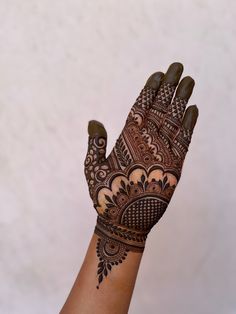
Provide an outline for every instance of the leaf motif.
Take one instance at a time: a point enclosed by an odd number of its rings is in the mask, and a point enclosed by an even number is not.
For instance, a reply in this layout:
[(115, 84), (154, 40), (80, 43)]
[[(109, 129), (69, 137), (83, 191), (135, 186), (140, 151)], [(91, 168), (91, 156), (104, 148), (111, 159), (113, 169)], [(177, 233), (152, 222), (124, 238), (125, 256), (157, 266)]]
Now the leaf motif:
[(166, 184), (168, 179), (167, 180), (167, 176), (165, 176), (163, 182), (164, 186)]
[(168, 189), (170, 186), (169, 182), (165, 185), (165, 189)]
[(145, 176), (143, 174), (141, 177), (141, 180), (144, 184), (145, 178)]
[(126, 167), (131, 161), (129, 156), (128, 151), (123, 142), (121, 138), (119, 138), (116, 143), (116, 151), (118, 159), (122, 166)]
[(127, 154), (125, 157), (125, 159), (128, 166), (132, 161), (129, 155)]
[(130, 194), (131, 189), (129, 184), (127, 187), (128, 194), (129, 192)]
[(143, 188), (143, 184), (139, 181), (138, 182), (138, 186), (142, 188)]
[(104, 268), (105, 267), (102, 267), (98, 269), (97, 274), (99, 274), (103, 272)]
[(106, 205), (107, 208), (111, 208), (114, 207), (114, 204), (109, 203), (107, 204)]
[(99, 284), (102, 282), (103, 278), (103, 274), (100, 274), (98, 280)]
[(107, 264), (108, 271), (109, 269), (111, 272), (112, 266), (109, 264)]
[(125, 194), (126, 194), (126, 191), (124, 189), (120, 188), (119, 187), (119, 192)]
[(107, 276), (108, 274), (106, 267), (104, 270), (104, 275)]
[(103, 261), (101, 261), (100, 263), (99, 261), (98, 267), (102, 267), (103, 265)]
[(112, 199), (107, 195), (105, 193), (105, 197), (108, 202), (112, 203)]
[(121, 150), (117, 150), (117, 157), (122, 166), (126, 166), (125, 160), (124, 159), (120, 151)]
[(147, 180), (144, 185), (146, 191), (148, 184)]
[(117, 202), (117, 196), (113, 195), (112, 198), (115, 203)]
[(123, 189), (125, 189), (126, 188), (125, 183), (122, 179), (120, 182)]

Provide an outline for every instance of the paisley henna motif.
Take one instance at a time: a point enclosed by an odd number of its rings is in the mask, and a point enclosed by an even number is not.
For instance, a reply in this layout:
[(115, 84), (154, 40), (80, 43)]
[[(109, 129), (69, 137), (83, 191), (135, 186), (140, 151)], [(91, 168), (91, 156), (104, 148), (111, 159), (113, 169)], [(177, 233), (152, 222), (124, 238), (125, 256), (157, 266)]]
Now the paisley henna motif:
[(113, 268), (125, 260), (129, 251), (140, 252), (144, 250), (146, 238), (151, 229), (159, 220), (165, 212), (180, 177), (183, 163), (191, 138), (191, 132), (181, 126), (181, 122), (187, 102), (186, 100), (176, 97), (171, 101), (176, 87), (164, 82), (158, 92), (149, 87), (145, 87), (136, 101), (129, 114), (124, 128), (108, 158), (105, 157), (106, 138), (99, 137), (89, 138), (89, 146), (85, 164), (85, 173), (91, 197), (98, 214), (97, 224), (94, 231), (99, 237), (97, 245), (97, 255), (99, 260), (97, 273), (98, 279), (98, 288), (100, 284)]

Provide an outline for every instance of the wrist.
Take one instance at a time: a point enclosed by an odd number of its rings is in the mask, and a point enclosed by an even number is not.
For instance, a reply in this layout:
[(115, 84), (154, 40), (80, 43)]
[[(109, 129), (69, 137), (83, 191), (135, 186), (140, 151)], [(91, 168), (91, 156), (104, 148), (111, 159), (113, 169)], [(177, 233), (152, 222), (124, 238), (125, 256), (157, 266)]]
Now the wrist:
[(95, 227), (94, 233), (98, 235), (99, 237), (109, 239), (112, 241), (116, 241), (125, 245), (128, 250), (130, 251), (139, 252), (143, 252), (148, 234), (150, 230), (146, 231), (148, 230), (143, 231), (132, 229), (127, 227), (110, 221), (106, 219), (101, 216), (97, 216), (97, 223)]
[(133, 255), (141, 255), (144, 250), (147, 236), (150, 230), (143, 231), (127, 228), (126, 226), (120, 225), (103, 217), (99, 214), (97, 218), (97, 223), (95, 227), (94, 234), (98, 237), (96, 249), (96, 253), (99, 260), (97, 273), (98, 279), (98, 283), (97, 288), (99, 288), (100, 283), (103, 281), (104, 277), (107, 277), (109, 272), (112, 270), (113, 266), (119, 265), (121, 263), (128, 257), (128, 252), (132, 252), (137, 253)]

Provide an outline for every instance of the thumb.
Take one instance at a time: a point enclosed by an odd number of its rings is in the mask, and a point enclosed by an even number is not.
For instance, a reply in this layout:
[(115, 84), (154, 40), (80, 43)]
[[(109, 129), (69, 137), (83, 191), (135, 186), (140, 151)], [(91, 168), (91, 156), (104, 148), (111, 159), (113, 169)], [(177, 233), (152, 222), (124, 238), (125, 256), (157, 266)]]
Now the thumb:
[(89, 136), (93, 137), (97, 135), (102, 137), (107, 138), (107, 133), (105, 129), (105, 128), (101, 122), (94, 120), (90, 120), (88, 126), (88, 132)]
[(93, 155), (93, 161), (94, 161), (93, 165), (100, 163), (104, 161), (106, 157), (107, 135), (105, 128), (101, 122), (95, 120), (91, 120), (88, 124), (88, 133), (89, 137), (88, 146), (88, 151), (87, 155)]
[(105, 162), (106, 160), (107, 133), (102, 123), (95, 120), (91, 120), (93, 121), (89, 121), (88, 128), (89, 139), (88, 140), (88, 149), (86, 157), (84, 164), (84, 169), (86, 178), (89, 188), (90, 195), (93, 199), (93, 189), (96, 183), (103, 181), (106, 176), (108, 171), (109, 171), (108, 166)]

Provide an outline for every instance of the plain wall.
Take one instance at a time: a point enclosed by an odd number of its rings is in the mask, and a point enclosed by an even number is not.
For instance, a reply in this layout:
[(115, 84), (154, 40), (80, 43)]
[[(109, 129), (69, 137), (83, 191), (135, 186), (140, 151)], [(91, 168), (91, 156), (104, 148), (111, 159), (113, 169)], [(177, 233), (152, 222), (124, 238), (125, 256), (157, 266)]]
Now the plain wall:
[(184, 75), (191, 75), (197, 83), (189, 104), (198, 104), (200, 114), (180, 183), (163, 218), (150, 235), (139, 273), (130, 309), (130, 314), (236, 314), (236, 272), (235, 143), (236, 138), (235, 121), (236, 110), (235, 97), (236, 46), (235, 42), (236, 30), (235, 20), (236, 4), (234, 0), (155, 1), (151, 0), (102, 1), (60, 0), (0, 0), (0, 7), (0, 312), (4, 314), (41, 314), (58, 313), (70, 289), (83, 260), (95, 223), (96, 215), (91, 202), (83, 172), (83, 163), (87, 147), (87, 121), (94, 118), (105, 123), (109, 136), (108, 153), (113, 146), (123, 126), (129, 110), (150, 74), (160, 70), (165, 71), (171, 62), (180, 61), (185, 65)]

